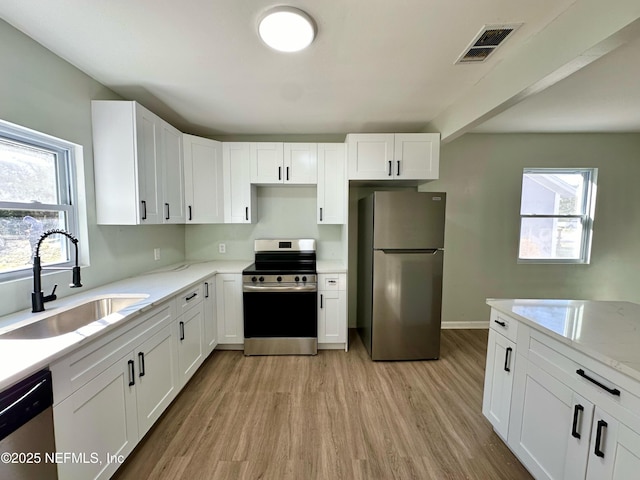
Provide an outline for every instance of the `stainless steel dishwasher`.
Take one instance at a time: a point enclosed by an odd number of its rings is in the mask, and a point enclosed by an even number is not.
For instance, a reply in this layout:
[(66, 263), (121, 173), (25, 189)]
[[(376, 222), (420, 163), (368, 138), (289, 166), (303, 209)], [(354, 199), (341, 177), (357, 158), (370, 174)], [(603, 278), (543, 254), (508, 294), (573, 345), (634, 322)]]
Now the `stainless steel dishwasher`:
[(55, 450), (52, 407), (53, 399), (51, 374), (49, 370), (42, 370), (0, 393), (0, 476), (3, 480), (44, 479), (57, 479), (57, 467), (53, 461)]

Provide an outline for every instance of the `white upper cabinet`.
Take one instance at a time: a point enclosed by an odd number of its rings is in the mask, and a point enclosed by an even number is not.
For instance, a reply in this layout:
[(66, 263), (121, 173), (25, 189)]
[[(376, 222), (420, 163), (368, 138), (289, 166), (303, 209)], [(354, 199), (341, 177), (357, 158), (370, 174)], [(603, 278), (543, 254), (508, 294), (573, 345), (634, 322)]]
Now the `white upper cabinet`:
[(264, 185), (275, 184), (315, 185), (317, 181), (317, 147), (315, 143), (290, 143), (268, 142), (252, 142), (250, 146), (251, 170), (251, 183)]
[(250, 144), (242, 142), (224, 142), (223, 147), (224, 198), (224, 223), (255, 223), (257, 216), (257, 211), (255, 187), (251, 185), (250, 150)]
[(97, 218), (98, 224), (132, 225), (137, 224), (184, 223), (184, 187), (182, 145), (182, 134), (166, 122), (137, 103), (130, 101), (92, 101), (92, 118)]
[(184, 133), (183, 138), (184, 160), (186, 223), (211, 224), (224, 223), (224, 188), (222, 143), (217, 141), (190, 135)]
[(346, 197), (347, 187), (345, 171), (345, 144), (341, 143), (321, 143), (317, 145), (318, 156), (317, 175), (317, 224), (344, 224), (346, 220)]
[(424, 180), (437, 179), (439, 174), (439, 134), (424, 133), (412, 133), (410, 134), (351, 134), (347, 135), (348, 150), (348, 179), (353, 180)]

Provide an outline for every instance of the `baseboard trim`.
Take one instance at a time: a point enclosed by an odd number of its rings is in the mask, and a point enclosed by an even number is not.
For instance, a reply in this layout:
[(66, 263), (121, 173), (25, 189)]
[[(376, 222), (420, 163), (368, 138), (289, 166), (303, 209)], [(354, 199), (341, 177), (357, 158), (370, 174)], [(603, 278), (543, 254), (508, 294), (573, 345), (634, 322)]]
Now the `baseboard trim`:
[(489, 329), (489, 321), (471, 322), (473, 321), (458, 321), (456, 322), (444, 322), (440, 325), (442, 329)]

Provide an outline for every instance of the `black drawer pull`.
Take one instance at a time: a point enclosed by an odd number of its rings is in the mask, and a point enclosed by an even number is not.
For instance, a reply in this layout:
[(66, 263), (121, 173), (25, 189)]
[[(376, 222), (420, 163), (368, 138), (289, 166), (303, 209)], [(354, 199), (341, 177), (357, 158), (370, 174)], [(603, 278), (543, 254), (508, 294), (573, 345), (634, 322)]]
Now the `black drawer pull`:
[(607, 422), (603, 420), (599, 420), (597, 423), (597, 429), (595, 445), (594, 454), (599, 457), (604, 459), (605, 453), (601, 449), (602, 438), (603, 434), (603, 429), (607, 428), (608, 426)]
[(134, 361), (132, 360), (128, 360), (129, 374), (129, 386), (134, 386), (135, 384), (135, 380)]
[(510, 347), (507, 347), (506, 349), (505, 358), (504, 371), (509, 372), (510, 372), (510, 366), (509, 368), (510, 358), (510, 353), (514, 350)]
[(587, 375), (583, 369), (579, 369), (575, 371), (578, 375), (584, 378), (594, 384), (603, 389), (612, 395), (616, 396), (620, 396), (621, 392), (617, 389), (608, 387), (597, 380), (592, 378)]
[(501, 326), (504, 327), (506, 327), (506, 322), (501, 321), (497, 320), (494, 320), (494, 323), (496, 323)]
[(209, 283), (207, 282), (205, 282), (205, 298), (209, 298)]
[(139, 376), (141, 377), (145, 375), (145, 369), (144, 354), (143, 352), (139, 352), (138, 354), (139, 362)]
[(574, 408), (574, 413), (573, 417), (572, 430), (571, 435), (575, 438), (580, 439), (581, 435), (577, 430), (578, 419), (580, 415), (580, 413), (584, 411), (584, 407), (580, 404), (576, 404)]
[(194, 293), (186, 297), (185, 299), (187, 302), (191, 300), (197, 296), (197, 294), (195, 291)]

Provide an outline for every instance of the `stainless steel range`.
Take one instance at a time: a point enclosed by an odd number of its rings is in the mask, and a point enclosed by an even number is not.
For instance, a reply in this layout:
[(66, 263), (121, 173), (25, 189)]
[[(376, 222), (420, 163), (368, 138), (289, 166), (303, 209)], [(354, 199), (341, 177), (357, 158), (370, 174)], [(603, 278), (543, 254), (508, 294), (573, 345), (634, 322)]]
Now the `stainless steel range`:
[(316, 262), (316, 241), (312, 239), (257, 239), (254, 245), (255, 263), (243, 270), (244, 343), (244, 355), (317, 355), (317, 285)]

